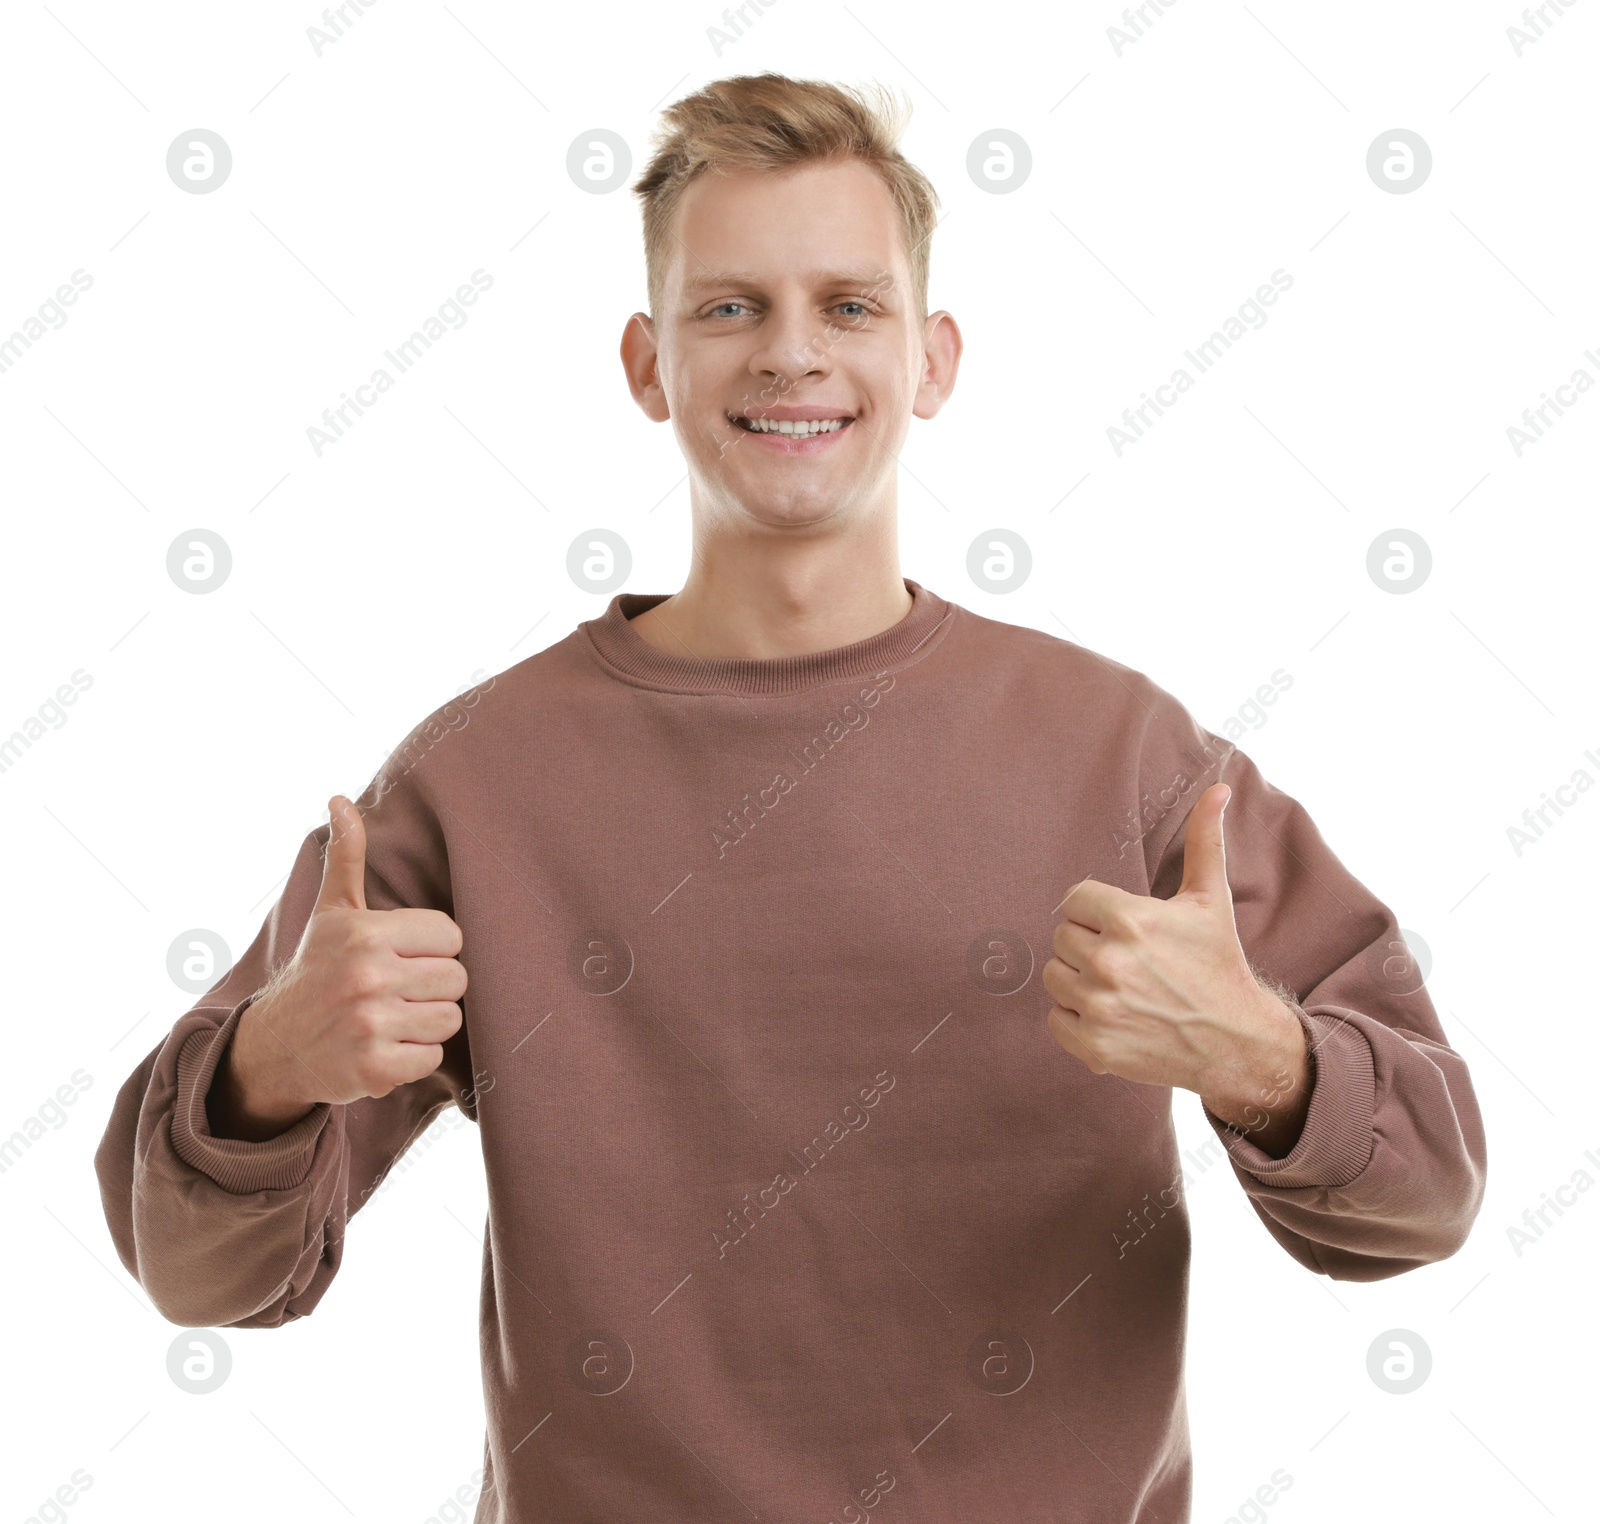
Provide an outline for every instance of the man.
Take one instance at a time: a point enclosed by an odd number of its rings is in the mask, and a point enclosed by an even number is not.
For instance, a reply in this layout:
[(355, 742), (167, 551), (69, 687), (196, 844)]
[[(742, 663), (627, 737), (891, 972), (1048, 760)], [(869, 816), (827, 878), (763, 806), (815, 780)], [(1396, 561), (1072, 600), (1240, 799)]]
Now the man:
[(339, 1269), (348, 1221), (421, 1129), (452, 1103), (479, 1123), (489, 1188), (482, 1340), (489, 1420), (479, 1521), (896, 1518), (915, 1524), (1045, 1517), (1172, 1524), (1189, 1517), (1191, 1471), (1182, 1380), (1189, 1236), (1170, 1107), (1172, 1087), (1195, 1091), (1266, 1229), (1310, 1271), (1368, 1281), (1447, 1257), (1461, 1247), (1481, 1201), (1486, 1145), (1468, 1074), (1407, 962), (1394, 915), (1338, 862), (1303, 809), (1144, 675), (1048, 634), (983, 618), (900, 576), (896, 542), (896, 459), (913, 416), (933, 419), (952, 390), (963, 346), (952, 316), (925, 310), (932, 188), (897, 152), (898, 128), (863, 95), (770, 75), (719, 82), (675, 105), (642, 179), (651, 310), (629, 320), (621, 355), (635, 401), (675, 430), (691, 479), (694, 569), (677, 595), (618, 594), (599, 618), (428, 717), (353, 804), (335, 795), (255, 943), (124, 1085), (96, 1162), (118, 1251), (166, 1317), (185, 1324), (268, 1328), (313, 1311)]

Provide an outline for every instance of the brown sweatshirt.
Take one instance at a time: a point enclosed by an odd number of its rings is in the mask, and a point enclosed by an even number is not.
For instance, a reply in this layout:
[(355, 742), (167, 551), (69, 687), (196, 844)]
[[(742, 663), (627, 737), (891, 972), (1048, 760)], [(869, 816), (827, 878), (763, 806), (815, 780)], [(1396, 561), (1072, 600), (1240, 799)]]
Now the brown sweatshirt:
[(168, 1319), (186, 1326), (272, 1327), (313, 1312), (337, 1275), (349, 1220), (440, 1110), (454, 1104), (479, 1125), (489, 1198), (481, 1316), (488, 1427), (478, 1524), (898, 1520), (902, 1524), (1034, 1518), (1179, 1524), (1190, 1516), (1191, 1463), (1183, 1380), (1189, 1231), (1168, 1089), (1095, 1075), (1051, 1038), (1040, 975), (1064, 892), (1085, 876), (1165, 899), (1179, 886), (1185, 816), (1206, 785), (1228, 781), (1227, 860), (1241, 944), (1256, 969), (1294, 993), (1314, 1051), (1313, 1094), (1302, 1138), (1279, 1160), (1206, 1113), (1263, 1225), (1299, 1264), (1341, 1280), (1378, 1280), (1455, 1253), (1481, 1204), (1486, 1140), (1469, 1076), (1404, 954), (1394, 914), (1340, 864), (1303, 808), (1146, 676), (1070, 642), (974, 614), (907, 580), (914, 607), (895, 627), (843, 648), (778, 659), (697, 660), (658, 652), (626, 622), (666, 595), (618, 594), (601, 617), (437, 710), (399, 746), (363, 793), (369, 907), (433, 906), (462, 926), (466, 1018), (435, 1075), (378, 1099), (324, 1106), (262, 1143), (212, 1137), (204, 1099), (218, 1061), (251, 997), (294, 953), (319, 888), (327, 823), (302, 840), (285, 889), (247, 952), (124, 1083), (95, 1162), (119, 1256)]

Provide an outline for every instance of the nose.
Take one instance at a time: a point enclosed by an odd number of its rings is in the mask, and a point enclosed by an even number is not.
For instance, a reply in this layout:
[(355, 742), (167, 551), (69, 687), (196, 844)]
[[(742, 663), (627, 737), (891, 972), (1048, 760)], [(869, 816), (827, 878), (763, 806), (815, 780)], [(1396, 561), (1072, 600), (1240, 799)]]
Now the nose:
[(810, 377), (824, 377), (831, 372), (831, 351), (835, 340), (830, 334), (831, 324), (807, 297), (792, 293), (776, 298), (758, 327), (756, 342), (749, 358), (750, 375), (762, 385), (758, 402), (772, 404), (803, 380)]

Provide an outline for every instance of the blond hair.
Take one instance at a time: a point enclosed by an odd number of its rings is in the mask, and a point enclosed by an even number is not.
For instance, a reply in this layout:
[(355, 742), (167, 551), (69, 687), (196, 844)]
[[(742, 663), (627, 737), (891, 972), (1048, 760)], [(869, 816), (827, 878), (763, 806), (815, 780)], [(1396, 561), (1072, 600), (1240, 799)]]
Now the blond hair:
[(900, 219), (919, 320), (926, 319), (931, 235), (937, 221), (938, 198), (928, 178), (900, 154), (898, 144), (911, 110), (883, 86), (843, 87), (822, 81), (798, 80), (770, 72), (718, 80), (667, 107), (652, 141), (653, 156), (631, 189), (641, 198), (650, 314), (656, 318), (663, 308), (675, 213), (686, 188), (701, 174), (786, 169), (813, 162), (857, 160), (871, 168), (888, 187)]

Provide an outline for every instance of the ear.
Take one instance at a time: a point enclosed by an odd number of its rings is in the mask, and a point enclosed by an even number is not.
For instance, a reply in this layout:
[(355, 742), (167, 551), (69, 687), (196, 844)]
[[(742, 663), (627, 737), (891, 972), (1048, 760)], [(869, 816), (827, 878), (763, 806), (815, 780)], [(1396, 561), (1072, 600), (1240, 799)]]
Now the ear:
[(954, 317), (942, 310), (929, 315), (923, 329), (924, 370), (912, 408), (914, 416), (926, 419), (934, 417), (942, 407), (953, 389), (963, 348), (962, 338)]
[(659, 372), (659, 353), (654, 322), (646, 312), (634, 312), (625, 327), (620, 346), (620, 355), (631, 394), (641, 409), (652, 421), (666, 422), (670, 414)]

